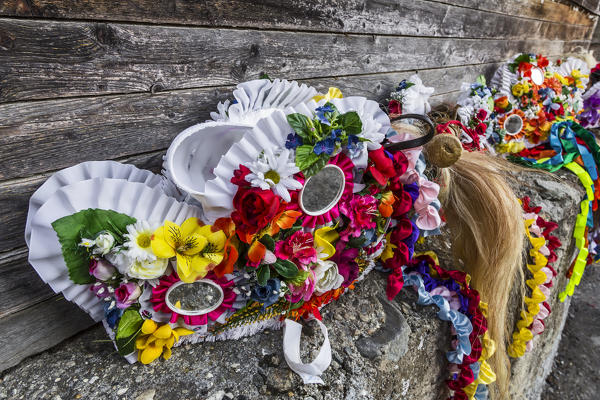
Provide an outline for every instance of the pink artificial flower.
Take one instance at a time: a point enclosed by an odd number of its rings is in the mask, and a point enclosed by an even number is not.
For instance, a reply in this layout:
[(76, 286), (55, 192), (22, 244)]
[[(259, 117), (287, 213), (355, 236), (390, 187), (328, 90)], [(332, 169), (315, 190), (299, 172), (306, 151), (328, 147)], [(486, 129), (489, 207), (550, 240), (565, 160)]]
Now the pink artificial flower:
[(353, 195), (353, 196), (340, 204), (340, 211), (350, 220), (348, 225), (340, 234), (340, 238), (344, 241), (348, 241), (350, 236), (359, 237), (363, 231), (377, 227), (374, 218), (378, 211), (378, 202), (374, 197), (369, 195), (365, 196), (361, 196)]
[(89, 273), (97, 279), (101, 281), (105, 281), (109, 279), (114, 275), (116, 270), (114, 266), (106, 260), (102, 259), (91, 259), (89, 266)]
[(343, 276), (344, 280), (342, 284), (343, 287), (348, 287), (358, 278), (359, 272), (359, 267), (356, 259), (359, 254), (359, 250), (356, 248), (346, 248), (346, 243), (340, 239), (336, 245), (336, 252), (329, 260), (337, 264), (339, 274)]
[(306, 265), (317, 260), (317, 252), (314, 246), (314, 239), (311, 233), (297, 231), (284, 241), (280, 241), (276, 243), (275, 254), (279, 259), (288, 260), (298, 263), (302, 265)]
[(316, 283), (314, 273), (311, 269), (309, 273), (305, 281), (300, 285), (289, 285), (290, 294), (286, 295), (286, 299), (292, 303), (296, 303), (302, 300), (309, 301), (315, 289), (315, 285)]
[(137, 284), (133, 282), (122, 284), (115, 290), (116, 306), (121, 309), (125, 309), (132, 305), (141, 294), (141, 288)]

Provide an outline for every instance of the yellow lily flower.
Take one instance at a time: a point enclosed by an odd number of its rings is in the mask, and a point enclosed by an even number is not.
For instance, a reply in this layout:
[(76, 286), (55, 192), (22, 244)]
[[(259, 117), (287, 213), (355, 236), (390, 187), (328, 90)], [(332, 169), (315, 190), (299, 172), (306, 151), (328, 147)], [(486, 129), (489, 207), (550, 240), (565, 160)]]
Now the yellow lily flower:
[(141, 329), (141, 333), (136, 340), (136, 347), (138, 350), (138, 360), (144, 364), (149, 364), (161, 356), (166, 360), (170, 358), (172, 354), (171, 349), (175, 343), (182, 336), (192, 334), (195, 332), (181, 327), (172, 329), (168, 323), (160, 326), (154, 321), (149, 319), (144, 321)]
[(316, 230), (314, 236), (314, 243), (318, 253), (321, 260), (326, 260), (333, 256), (336, 251), (332, 243), (339, 239), (339, 235), (336, 230), (332, 227), (323, 227)]
[(216, 266), (223, 260), (226, 237), (223, 231), (211, 232), (211, 225), (205, 225), (196, 218), (189, 218), (180, 226), (170, 221), (166, 221), (165, 225), (156, 229), (151, 238), (152, 251), (159, 258), (168, 258), (177, 257), (177, 273), (182, 281), (190, 283), (207, 274), (210, 266)]
[(336, 98), (343, 98), (343, 96), (341, 90), (335, 87), (330, 87), (327, 94), (323, 95), (324, 94), (319, 94), (315, 96), (311, 99), (318, 103), (319, 101), (324, 99), (327, 101), (329, 101)]

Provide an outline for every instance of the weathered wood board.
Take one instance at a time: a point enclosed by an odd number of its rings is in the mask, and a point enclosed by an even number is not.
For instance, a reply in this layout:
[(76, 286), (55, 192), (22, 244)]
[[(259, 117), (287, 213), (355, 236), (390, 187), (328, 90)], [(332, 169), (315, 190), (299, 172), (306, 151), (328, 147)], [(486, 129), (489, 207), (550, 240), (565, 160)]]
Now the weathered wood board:
[(325, 91), (328, 86), (339, 86), (346, 95), (363, 95), (380, 100), (401, 80), (418, 70), (425, 84), (436, 88), (435, 102), (455, 100), (462, 81), (473, 81), (480, 72), (489, 76), (500, 63), (516, 53), (527, 51), (557, 56), (591, 45), (600, 48), (600, 36), (595, 31), (599, 4), (591, 1), (560, 2), (529, 0), (438, 0), (339, 0), (331, 1), (271, 0), (256, 2), (241, 0), (174, 1), (132, 0), (123, 3), (104, 0), (0, 0), (0, 294), (1, 370), (17, 364), (24, 357), (42, 351), (93, 323), (78, 309), (54, 294), (28, 265), (23, 233), (29, 196), (55, 171), (85, 160), (116, 159), (159, 172), (163, 152), (175, 135), (186, 127), (207, 119), (218, 101), (226, 99), (237, 82), (257, 78), (263, 71), (274, 77), (297, 79)]

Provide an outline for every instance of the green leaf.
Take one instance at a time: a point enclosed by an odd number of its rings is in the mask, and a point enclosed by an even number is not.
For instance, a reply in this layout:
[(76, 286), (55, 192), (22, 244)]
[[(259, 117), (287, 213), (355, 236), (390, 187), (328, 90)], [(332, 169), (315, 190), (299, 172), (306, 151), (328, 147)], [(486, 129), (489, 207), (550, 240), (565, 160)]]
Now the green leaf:
[(262, 72), (259, 76), (259, 79), (267, 79), (272, 81), (272, 80), (266, 72)]
[(320, 157), (313, 152), (313, 146), (307, 145), (302, 145), (297, 148), (296, 151), (295, 161), (296, 165), (299, 169), (303, 171), (315, 163)]
[(142, 325), (144, 321), (136, 308), (129, 308), (122, 315), (118, 325), (115, 341), (116, 341), (118, 351), (120, 355), (125, 356), (134, 352), (135, 350), (135, 341), (141, 330)]
[(292, 303), (289, 309), (290, 311), (293, 310), (300, 308), (304, 303), (304, 300), (302, 300), (296, 303)]
[(303, 170), (303, 172), (306, 178), (307, 178), (314, 175), (320, 171), (327, 163), (329, 161), (329, 157), (327, 154), (323, 153), (319, 155), (317, 160), (311, 165)]
[(356, 135), (361, 133), (362, 129), (362, 123), (359, 116), (356, 112), (352, 111), (341, 115), (338, 117), (339, 123), (343, 128), (345, 132), (349, 135), (353, 134)]
[(269, 251), (273, 252), (275, 249), (275, 242), (273, 238), (269, 235), (267, 234), (264, 234), (259, 240)]
[(298, 267), (292, 262), (288, 260), (278, 260), (277, 262), (271, 265), (280, 276), (287, 279), (291, 279), (295, 278), (298, 274)]
[(87, 249), (78, 245), (84, 234), (91, 240), (99, 233), (103, 231), (108, 231), (114, 236), (117, 243), (122, 243), (123, 239), (123, 235), (126, 231), (126, 226), (135, 223), (137, 219), (110, 210), (92, 209), (87, 209), (59, 219), (53, 222), (52, 226), (57, 234), (61, 246), (62, 254), (68, 269), (70, 279), (77, 284), (86, 284), (91, 283), (95, 280), (89, 275), (89, 255)]
[(482, 86), (486, 86), (486, 80), (484, 76), (485, 75), (479, 75), (478, 77), (477, 75), (476, 82), (478, 83)]
[(257, 270), (257, 278), (259, 285), (264, 286), (265, 286), (267, 282), (270, 277), (270, 269), (268, 265), (261, 265)]
[(493, 97), (489, 97), (487, 101), (488, 105), (488, 108), (492, 110), (494, 110), (494, 101)]
[(309, 118), (304, 115), (299, 113), (288, 114), (287, 119), (288, 123), (297, 134), (305, 141), (309, 141), (311, 133), (315, 129), (312, 122)]
[(293, 278), (285, 281), (289, 283), (289, 284), (296, 285), (302, 285), (306, 279), (309, 275), (309, 271), (299, 270), (298, 269), (298, 274)]

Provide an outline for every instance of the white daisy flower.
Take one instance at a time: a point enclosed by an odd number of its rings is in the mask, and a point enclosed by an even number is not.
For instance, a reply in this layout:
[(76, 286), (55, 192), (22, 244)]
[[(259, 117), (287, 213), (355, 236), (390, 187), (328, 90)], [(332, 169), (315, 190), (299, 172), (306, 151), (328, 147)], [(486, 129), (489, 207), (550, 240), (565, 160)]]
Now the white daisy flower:
[(128, 249), (124, 252), (128, 258), (139, 261), (152, 261), (156, 260), (156, 257), (152, 251), (151, 244), (151, 238), (154, 231), (158, 228), (159, 224), (151, 224), (146, 221), (138, 221), (134, 224), (131, 224), (126, 227), (128, 233), (123, 236), (128, 240), (123, 245)]
[(281, 149), (276, 156), (271, 149), (266, 149), (262, 155), (255, 161), (245, 164), (252, 172), (246, 176), (246, 180), (254, 187), (258, 187), (264, 190), (270, 189), (277, 195), (287, 202), (291, 201), (291, 197), (288, 190), (298, 190), (302, 188), (302, 184), (293, 178), (293, 175), (299, 172), (299, 169), (290, 157), (291, 152), (287, 149)]

